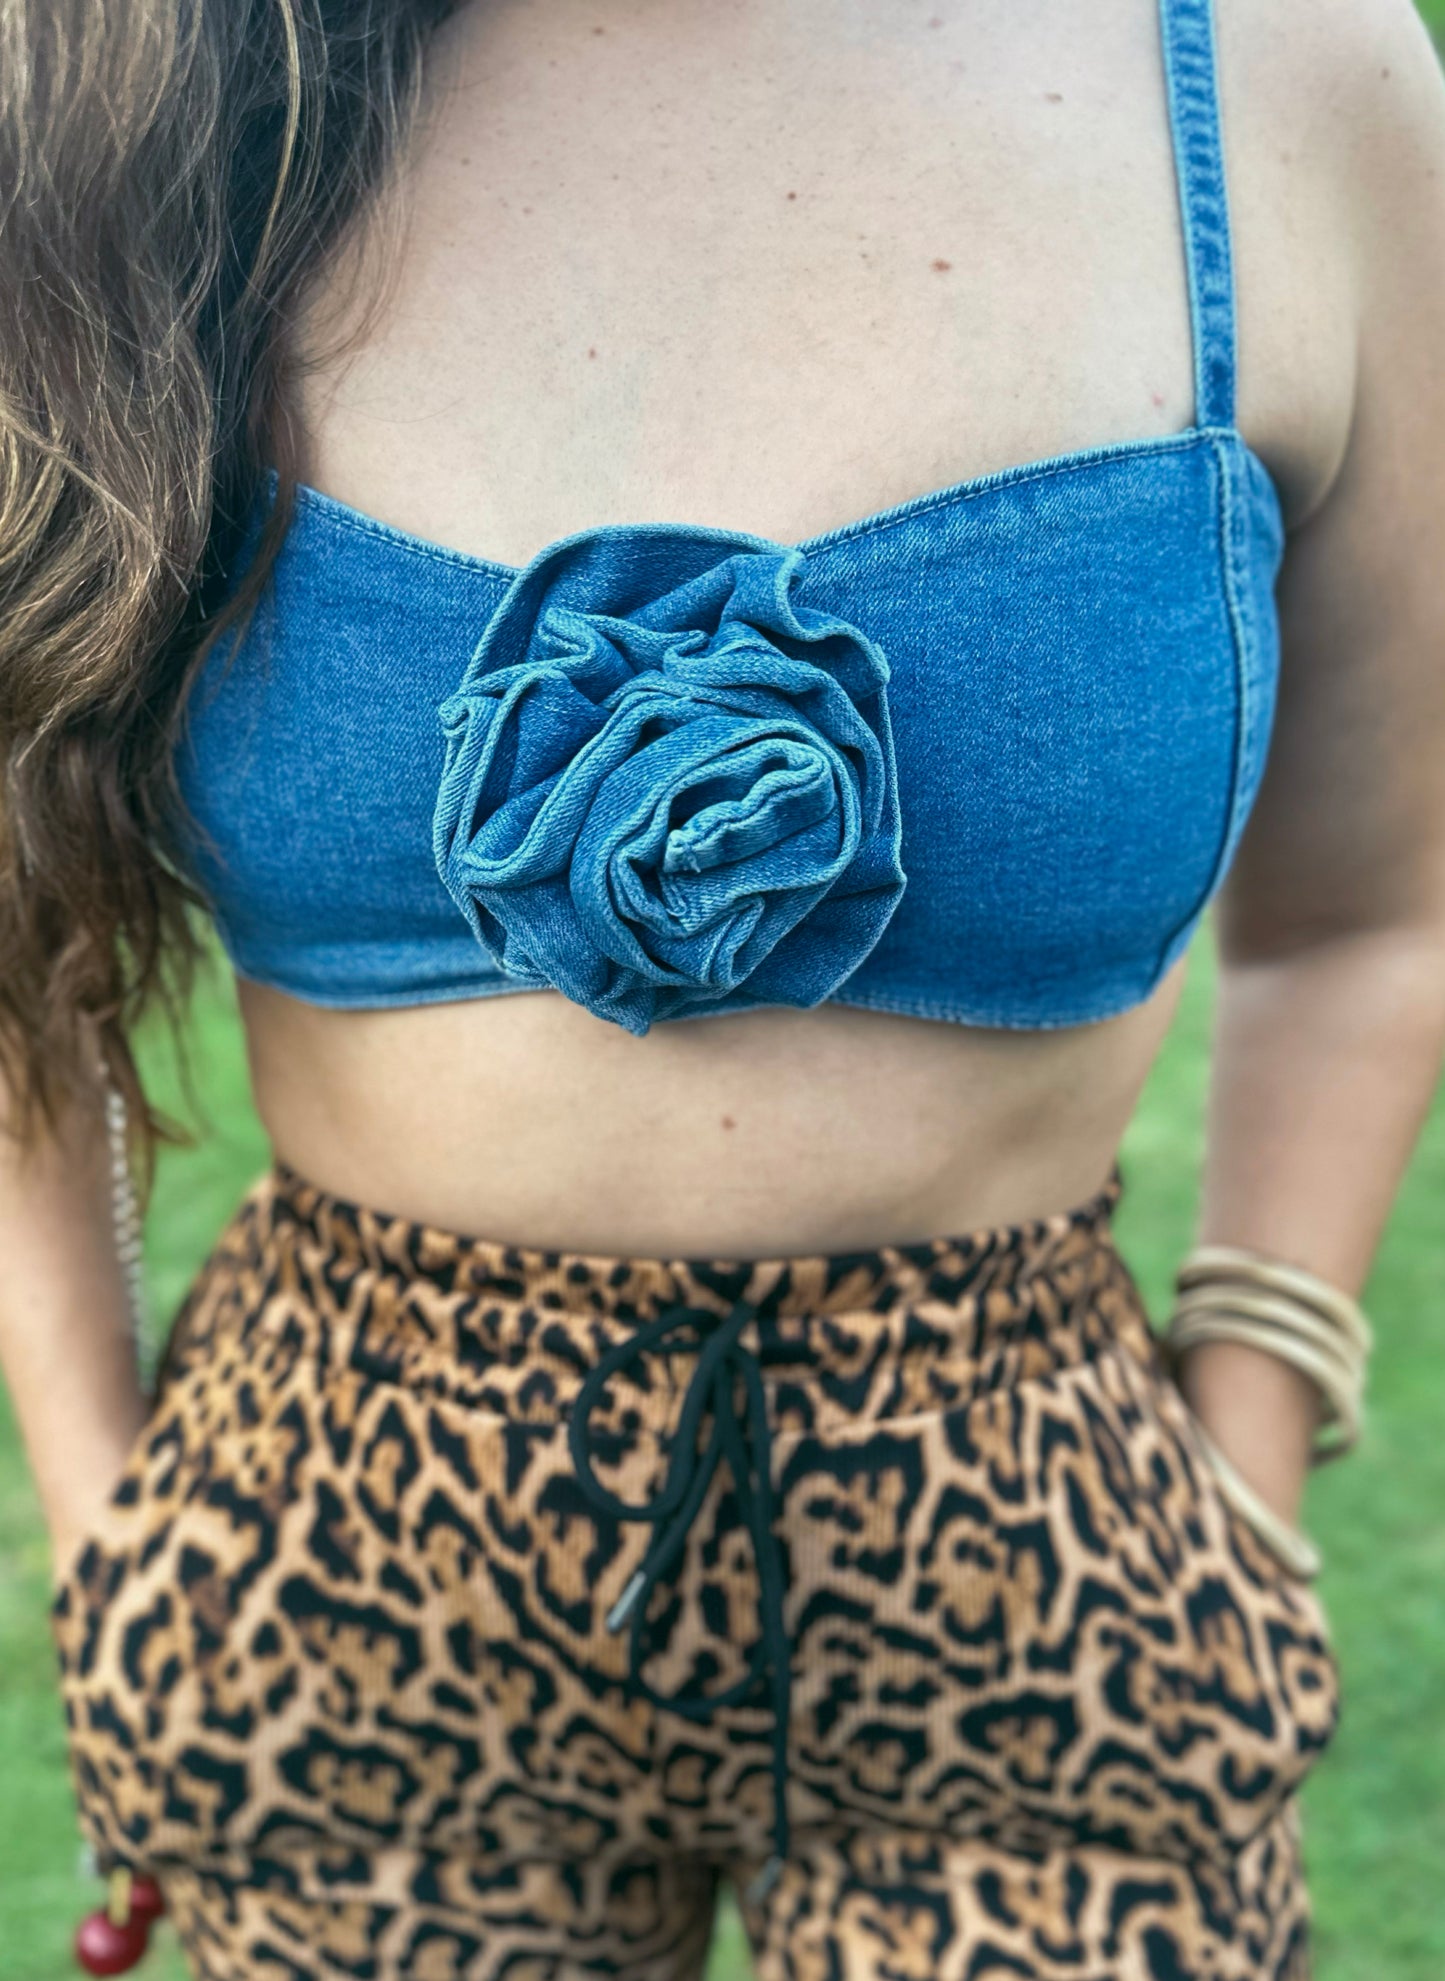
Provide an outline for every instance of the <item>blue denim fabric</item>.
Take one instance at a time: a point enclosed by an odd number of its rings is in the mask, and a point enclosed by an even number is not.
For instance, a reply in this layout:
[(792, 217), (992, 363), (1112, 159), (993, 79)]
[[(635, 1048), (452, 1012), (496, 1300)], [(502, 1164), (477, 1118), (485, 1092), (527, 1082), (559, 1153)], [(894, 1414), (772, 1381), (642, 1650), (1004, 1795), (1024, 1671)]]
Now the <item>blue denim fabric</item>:
[(1080, 450), (951, 485), (797, 544), (681, 524), (603, 525), (548, 546), (522, 570), (436, 546), (304, 487), (263, 608), (245, 640), (219, 648), (193, 696), (177, 769), (199, 831), (191, 865), (238, 971), (320, 1005), (398, 1006), (549, 985), (627, 1028), (752, 1004), (836, 1002), (954, 1021), (1034, 1029), (1096, 1020), (1143, 1001), (1184, 949), (1229, 866), (1265, 767), (1279, 661), (1274, 585), (1284, 545), (1280, 504), (1269, 472), (1234, 427), (1234, 304), (1209, 0), (1159, 0), (1194, 341), (1196, 420), (1185, 432)]
[(765, 539), (704, 528), (662, 524), (581, 532), (545, 549), (507, 591), (454, 693), (439, 708), (448, 750), (432, 828), (437, 866), (448, 891), (497, 965), (533, 988), (553, 988), (639, 1034), (659, 1018), (773, 1002), (813, 1007), (832, 993), (874, 946), (903, 892), (895, 767), (882, 652), (854, 626), (789, 598), (805, 560)]

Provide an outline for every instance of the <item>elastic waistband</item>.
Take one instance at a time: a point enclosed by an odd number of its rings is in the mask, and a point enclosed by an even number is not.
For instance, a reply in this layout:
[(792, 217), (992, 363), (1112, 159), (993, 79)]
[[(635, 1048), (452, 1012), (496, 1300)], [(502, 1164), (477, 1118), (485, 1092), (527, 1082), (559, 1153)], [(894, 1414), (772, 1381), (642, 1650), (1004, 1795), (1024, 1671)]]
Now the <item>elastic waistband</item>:
[(172, 1366), (210, 1352), (216, 1336), (285, 1335), (289, 1352), (315, 1353), (320, 1367), (405, 1387), (531, 1425), (560, 1420), (599, 1361), (625, 1351), (630, 1362), (625, 1408), (639, 1425), (666, 1428), (690, 1371), (676, 1337), (656, 1351), (633, 1339), (653, 1322), (677, 1314), (698, 1351), (714, 1327), (740, 1325), (739, 1346), (758, 1363), (774, 1426), (853, 1424), (951, 1407), (978, 1392), (1061, 1369), (1112, 1344), (1147, 1357), (1153, 1339), (1139, 1290), (1112, 1239), (1111, 1219), (1124, 1187), (1117, 1159), (1101, 1187), (1077, 1206), (1039, 1217), (919, 1242), (842, 1252), (745, 1259), (635, 1257), (526, 1247), (452, 1232), (346, 1201), (277, 1162), (252, 1186), (186, 1305), (169, 1358)]
[(1117, 1157), (1100, 1187), (1079, 1205), (1031, 1219), (903, 1244), (843, 1251), (747, 1258), (631, 1256), (529, 1247), (463, 1234), (366, 1207), (328, 1192), (278, 1160), (265, 1180), (273, 1213), (341, 1263), (394, 1278), (427, 1281), (440, 1291), (490, 1301), (532, 1303), (545, 1312), (592, 1318), (604, 1309), (644, 1323), (678, 1302), (723, 1312), (745, 1299), (761, 1320), (877, 1312), (932, 1296), (953, 1300), (965, 1292), (989, 1295), (995, 1303), (1024, 1296), (1030, 1283), (1107, 1237), (1124, 1185)]

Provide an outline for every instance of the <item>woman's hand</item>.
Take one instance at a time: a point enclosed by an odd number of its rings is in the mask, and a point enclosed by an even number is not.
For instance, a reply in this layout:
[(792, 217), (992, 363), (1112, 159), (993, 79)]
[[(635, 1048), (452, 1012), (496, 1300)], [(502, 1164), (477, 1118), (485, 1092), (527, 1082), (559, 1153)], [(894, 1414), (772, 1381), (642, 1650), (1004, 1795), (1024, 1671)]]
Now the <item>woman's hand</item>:
[(1200, 1342), (1183, 1353), (1178, 1364), (1178, 1385), (1193, 1413), (1241, 1475), (1283, 1519), (1298, 1528), (1304, 1483), (1310, 1468), (1310, 1445), (1321, 1407), (1318, 1390), (1298, 1369), (1266, 1351), (1231, 1341)]
[(51, 1545), (51, 1587), (56, 1593), (79, 1557), (85, 1539), (92, 1533), (119, 1479), (145, 1418), (145, 1408), (133, 1391), (125, 1397), (126, 1407), (69, 1455), (63, 1472), (49, 1469), (42, 1483), (43, 1507)]

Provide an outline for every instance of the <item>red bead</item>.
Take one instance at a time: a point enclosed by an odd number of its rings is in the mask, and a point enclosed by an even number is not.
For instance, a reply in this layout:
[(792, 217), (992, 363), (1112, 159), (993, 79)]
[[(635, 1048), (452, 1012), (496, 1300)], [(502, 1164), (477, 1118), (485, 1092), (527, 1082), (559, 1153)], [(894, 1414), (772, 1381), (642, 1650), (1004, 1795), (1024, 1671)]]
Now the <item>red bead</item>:
[(137, 1874), (132, 1881), (130, 1896), (130, 1917), (151, 1923), (165, 1912), (165, 1901), (157, 1881)]
[(87, 1973), (98, 1976), (116, 1975), (129, 1970), (139, 1962), (146, 1951), (149, 1934), (149, 1918), (134, 1916), (123, 1926), (117, 1926), (103, 1909), (86, 1916), (80, 1924), (75, 1935), (74, 1950), (78, 1963)]

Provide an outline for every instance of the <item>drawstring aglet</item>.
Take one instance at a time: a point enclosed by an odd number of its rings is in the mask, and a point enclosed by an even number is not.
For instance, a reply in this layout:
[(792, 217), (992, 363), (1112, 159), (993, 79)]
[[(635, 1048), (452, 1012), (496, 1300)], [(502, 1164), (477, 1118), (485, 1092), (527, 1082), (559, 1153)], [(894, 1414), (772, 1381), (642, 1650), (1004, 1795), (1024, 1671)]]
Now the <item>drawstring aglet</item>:
[[(772, 1519), (772, 1447), (768, 1398), (757, 1353), (744, 1344), (743, 1335), (756, 1316), (747, 1301), (739, 1299), (719, 1326), (714, 1317), (679, 1303), (605, 1351), (584, 1379), (568, 1426), (568, 1441), (580, 1488), (612, 1520), (647, 1521), (655, 1530), (651, 1541), (604, 1620), (606, 1632), (615, 1635), (632, 1623), (629, 1683), (654, 1704), (700, 1720), (743, 1700), (768, 1669), (774, 1719), (772, 1763), (774, 1815), (771, 1853), (742, 1893), (747, 1904), (762, 1904), (781, 1878), (790, 1846), (786, 1799), (791, 1658), (785, 1617), (786, 1567)], [(687, 1534), (724, 1459), (731, 1469), (741, 1521), (750, 1535), (757, 1567), (762, 1634), (748, 1655), (746, 1676), (723, 1689), (658, 1693), (642, 1677), (644, 1622), (652, 1593), (675, 1571)], [(623, 1500), (602, 1485), (594, 1472), (590, 1420), (612, 1375), (654, 1353), (668, 1356), (685, 1351), (697, 1359), (688, 1380), (661, 1490), (641, 1505)]]
[(760, 1905), (772, 1892), (781, 1876), (784, 1866), (782, 1857), (774, 1852), (767, 1860), (755, 1877), (750, 1881), (745, 1890), (745, 1900), (752, 1905)]
[(646, 1586), (646, 1578), (642, 1570), (638, 1569), (632, 1576), (618, 1599), (606, 1616), (605, 1627), (609, 1634), (618, 1634), (624, 1629), (634, 1609)]

